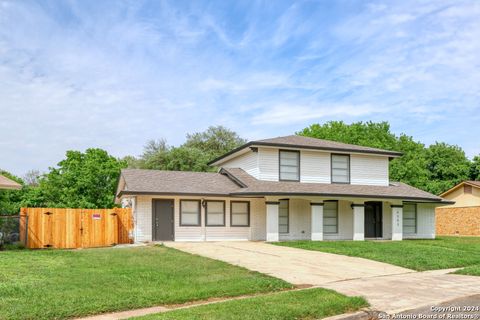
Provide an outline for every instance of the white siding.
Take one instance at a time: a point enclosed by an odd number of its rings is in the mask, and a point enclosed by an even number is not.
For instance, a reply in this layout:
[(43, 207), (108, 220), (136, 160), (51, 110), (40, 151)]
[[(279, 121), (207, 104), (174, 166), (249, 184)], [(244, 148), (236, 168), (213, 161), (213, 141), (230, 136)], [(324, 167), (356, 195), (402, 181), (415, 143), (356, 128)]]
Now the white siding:
[[(250, 151), (224, 163), (222, 166), (226, 168), (241, 168), (254, 177), (261, 180), (272, 181), (279, 181), (279, 149), (273, 148), (259, 147), (257, 152)], [(385, 186), (389, 184), (389, 162), (388, 157), (384, 156), (370, 155), (350, 154), (350, 178), (351, 184), (362, 185), (383, 185)], [(306, 183), (331, 183), (331, 153), (323, 151), (301, 150), (300, 159), (300, 181)]]
[(386, 202), (383, 203), (382, 219), (383, 225), (382, 227), (383, 239), (391, 239), (392, 235), (392, 211), (391, 204)]
[(362, 155), (352, 154), (350, 157), (351, 184), (362, 185), (381, 185), (388, 186), (389, 182), (389, 169), (389, 162), (388, 157), (382, 156), (366, 155)]
[(271, 148), (258, 148), (259, 174), (259, 180), (275, 181), (279, 181), (279, 150)]
[[(134, 214), (136, 242), (145, 242), (152, 241), (152, 203), (153, 199), (174, 199), (175, 241), (196, 241), (245, 240), (265, 240), (265, 204), (263, 199), (256, 199), (222, 198), (217, 197), (213, 198), (201, 197), (172, 197), (164, 196), (160, 197), (144, 196), (137, 196), (136, 207)], [(208, 200), (226, 200), (225, 227), (205, 227), (205, 211), (203, 207), (201, 209), (201, 220), (202, 224), (198, 227), (192, 226), (187, 227), (179, 225), (180, 207), (180, 199), (203, 199)], [(230, 200), (237, 201), (250, 201), (250, 227), (230, 227)]]
[(330, 153), (323, 152), (307, 151), (301, 151), (300, 162), (300, 168), (301, 182), (310, 183), (331, 183), (331, 169)]
[(134, 216), (135, 228), (134, 233), (136, 238), (135, 241), (140, 242), (151, 241), (152, 237), (152, 198), (145, 196), (138, 196), (136, 203), (135, 211), (133, 215)]
[(254, 152), (250, 150), (248, 152), (233, 159), (221, 165), (226, 168), (241, 168), (254, 177), (258, 179), (259, 177), (258, 152)]
[(404, 234), (405, 239), (409, 238), (424, 239), (435, 239), (435, 204), (419, 203), (417, 205), (417, 234)]
[(311, 214), (310, 201), (305, 200), (301, 199), (290, 199), (289, 204), (289, 233), (280, 233), (279, 236), (280, 241), (289, 240), (309, 240), (311, 236)]
[(264, 199), (256, 199), (251, 201), (250, 232), (251, 232), (250, 237), (251, 240), (266, 240), (266, 205)]
[(338, 233), (334, 234), (324, 233), (324, 240), (353, 240), (353, 210), (351, 207), (351, 202), (347, 201), (339, 201), (338, 204), (339, 215), (338, 218)]

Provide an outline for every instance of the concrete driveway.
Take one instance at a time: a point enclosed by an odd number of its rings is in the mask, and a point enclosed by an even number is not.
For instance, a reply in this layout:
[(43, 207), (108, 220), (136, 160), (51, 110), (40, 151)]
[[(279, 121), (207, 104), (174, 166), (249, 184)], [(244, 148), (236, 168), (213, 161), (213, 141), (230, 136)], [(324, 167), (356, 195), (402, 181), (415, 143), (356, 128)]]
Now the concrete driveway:
[(420, 272), (366, 259), (286, 247), (282, 247), (260, 242), (168, 242), (164, 245), (187, 252), (223, 261), (276, 277), (296, 285), (310, 285), (328, 288), (350, 296), (364, 296), (375, 310), (391, 313), (424, 306), (437, 304), (449, 300), (480, 294), (480, 277), (466, 276), (448, 274), (451, 270), (443, 270), (424, 272)]
[(308, 284), (317, 286), (339, 281), (413, 272), (412, 270), (399, 267), (388, 264), (365, 259), (346, 256), (272, 245), (262, 242), (243, 242), (169, 242), (164, 245), (180, 250), (223, 261), (286, 280), (287, 282), (297, 285)]

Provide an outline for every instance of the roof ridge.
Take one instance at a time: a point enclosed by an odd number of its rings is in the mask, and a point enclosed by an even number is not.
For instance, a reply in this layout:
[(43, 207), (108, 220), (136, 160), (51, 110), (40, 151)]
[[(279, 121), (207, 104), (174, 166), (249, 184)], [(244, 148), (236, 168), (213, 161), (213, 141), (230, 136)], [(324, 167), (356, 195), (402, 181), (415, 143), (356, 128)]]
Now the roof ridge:
[(154, 172), (160, 172), (179, 173), (184, 173), (203, 174), (218, 174), (218, 172), (203, 171), (199, 171), (171, 170), (153, 169), (149, 169), (131, 168), (125, 168), (120, 170), (122, 171), (120, 172), (129, 171), (135, 171)]

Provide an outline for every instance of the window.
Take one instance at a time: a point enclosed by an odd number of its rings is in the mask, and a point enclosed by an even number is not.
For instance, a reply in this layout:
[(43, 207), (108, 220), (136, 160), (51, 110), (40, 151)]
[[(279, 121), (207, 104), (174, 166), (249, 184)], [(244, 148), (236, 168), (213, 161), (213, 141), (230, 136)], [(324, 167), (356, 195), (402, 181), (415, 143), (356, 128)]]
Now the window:
[(324, 202), (323, 213), (323, 232), (328, 234), (330, 233), (331, 234), (338, 233), (338, 202), (336, 201), (326, 201)]
[(200, 200), (180, 200), (180, 226), (200, 226)]
[(408, 234), (415, 234), (417, 231), (417, 206), (418, 205), (409, 203), (410, 204), (404, 204), (403, 209), (403, 233)]
[(331, 179), (332, 183), (350, 183), (350, 155), (344, 155), (332, 154), (331, 159)]
[(231, 201), (231, 218), (230, 225), (236, 227), (248, 227), (250, 222), (250, 203), (248, 202), (235, 201)]
[(279, 150), (279, 176), (280, 180), (299, 181), (300, 179), (300, 151), (287, 151)]
[(212, 201), (206, 201), (206, 225), (209, 226), (225, 226), (225, 201), (216, 201), (210, 200)]
[(289, 231), (289, 200), (280, 200), (279, 203), (279, 233), (288, 233)]

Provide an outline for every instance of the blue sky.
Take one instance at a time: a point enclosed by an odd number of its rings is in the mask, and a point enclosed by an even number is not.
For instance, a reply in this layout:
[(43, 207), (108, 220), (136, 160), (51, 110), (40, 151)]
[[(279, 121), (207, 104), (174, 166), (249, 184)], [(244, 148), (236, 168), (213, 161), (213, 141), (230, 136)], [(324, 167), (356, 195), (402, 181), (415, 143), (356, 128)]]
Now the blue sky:
[(139, 155), (147, 139), (166, 138), (171, 145), (182, 144), (186, 133), (200, 131), (211, 125), (224, 125), (251, 139), (291, 134), (310, 124), (332, 120), (357, 121), (362, 120), (389, 121), (395, 134), (404, 132), (427, 144), (439, 141), (461, 145), (470, 157), (480, 153), (480, 21), (480, 2), (455, 0), (415, 1), (223, 1), (40, 1), (0, 0), (0, 167), (20, 175), (31, 169), (45, 170), (62, 159), (66, 150), (100, 146), (116, 156)]

